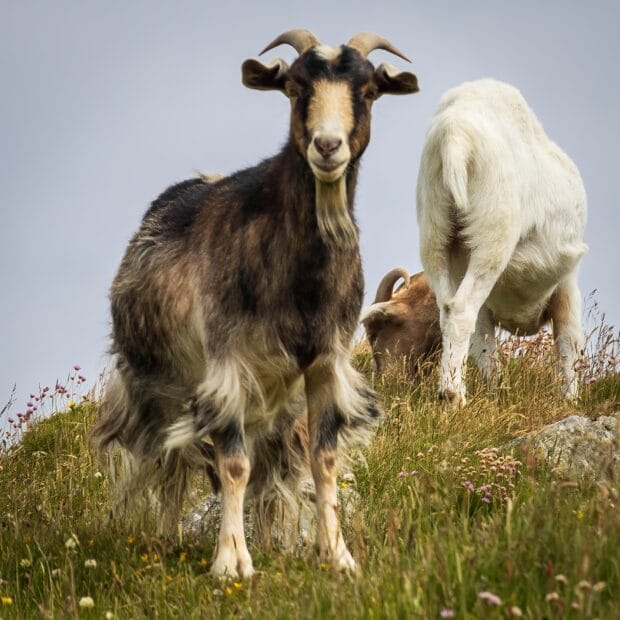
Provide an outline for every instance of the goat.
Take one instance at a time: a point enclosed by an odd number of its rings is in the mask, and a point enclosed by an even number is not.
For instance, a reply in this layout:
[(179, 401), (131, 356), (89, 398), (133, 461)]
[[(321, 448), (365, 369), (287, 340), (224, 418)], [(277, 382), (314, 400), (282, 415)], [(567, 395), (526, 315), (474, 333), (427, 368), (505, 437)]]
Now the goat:
[[(385, 64), (374, 67), (367, 59), (368, 52), (380, 48), (406, 59), (391, 43), (372, 33), (361, 33), (337, 48), (321, 44), (311, 32), (297, 29), (280, 35), (260, 53), (288, 43), (300, 54), (290, 66), (280, 58), (266, 65), (252, 58), (242, 63), (242, 84), (253, 89), (281, 91), (291, 102), (290, 138), (276, 156), (210, 184), (196, 178), (169, 188), (153, 203), (129, 245), (111, 289), (113, 352), (117, 355), (116, 373), (104, 397), (102, 418), (94, 432), (100, 449), (117, 442), (133, 456), (136, 481), (146, 480), (159, 493), (161, 530), (175, 530), (191, 467), (207, 464), (213, 483), (222, 496), (222, 519), (211, 573), (249, 578), (254, 572), (244, 533), (243, 510), (246, 495), (268, 512), (273, 495), (296, 498), (297, 482), (309, 469), (315, 482), (318, 544), (321, 557), (340, 570), (354, 571), (356, 565), (343, 539), (338, 518), (336, 484), (338, 447), (366, 443), (380, 412), (374, 395), (350, 362), (351, 343), (362, 304), (363, 278), (353, 206), (359, 161), (369, 141), (371, 104), (383, 94), (406, 94), (418, 91), (416, 76)], [(300, 420), (307, 407), (307, 428)]]
[(493, 379), (496, 352), (495, 325), (525, 335), (537, 332), (543, 324), (551, 321), (563, 376), (563, 389), (567, 396), (574, 397), (578, 391), (575, 363), (582, 347), (581, 300), (577, 282), (578, 264), (588, 248), (583, 242), (587, 208), (585, 190), (577, 167), (557, 145), (548, 138), (539, 121), (516, 87), (489, 79), (465, 83), (445, 93), (432, 119), (422, 154), (417, 186), (417, 212), (422, 263), (439, 305), (442, 340), (440, 396), (459, 405), (465, 402), (464, 370), (471, 339), (471, 352), (487, 381)]
[[(372, 305), (363, 310), (360, 320), (363, 324), (370, 344), (377, 372), (382, 373), (390, 359), (404, 358), (409, 373), (414, 376), (421, 363), (440, 347), (441, 337), (439, 326), (439, 313), (434, 295), (423, 272), (417, 273), (410, 277), (405, 268), (399, 267), (387, 273), (380, 282)], [(401, 278), (405, 281), (393, 292), (394, 285)]]

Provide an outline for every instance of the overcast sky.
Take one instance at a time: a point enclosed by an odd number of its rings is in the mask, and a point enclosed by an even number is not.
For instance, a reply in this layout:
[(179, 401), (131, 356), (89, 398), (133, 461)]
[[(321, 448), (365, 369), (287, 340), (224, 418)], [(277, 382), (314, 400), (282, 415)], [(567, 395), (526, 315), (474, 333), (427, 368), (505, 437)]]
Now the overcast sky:
[[(615, 326), (620, 322), (618, 144), (620, 136), (620, 88), (618, 80), (620, 4), (616, 1), (384, 1), (190, 1), (0, 0), (0, 236), (2, 311), (0, 326), (0, 400), (17, 384), (18, 408), (27, 392), (65, 376), (72, 365), (79, 362), (90, 379), (105, 365), (109, 328), (107, 292), (127, 242), (151, 200), (171, 184), (201, 171), (229, 173), (275, 153), (287, 138), (288, 102), (280, 93), (246, 90), (240, 82), (240, 64), (257, 53), (278, 34), (293, 27), (307, 27), (327, 44), (342, 44), (358, 31), (373, 30), (386, 37), (413, 60), (412, 66), (380, 50), (370, 55), (375, 63), (386, 61), (416, 73), (422, 90), (414, 96), (381, 98), (374, 106), (373, 137), (363, 160), (356, 209), (361, 230), (368, 302), (385, 272), (400, 264), (412, 271), (420, 269), (414, 197), (418, 164), (426, 127), (442, 92), (466, 80), (492, 76), (517, 86), (539, 116), (548, 134), (574, 159), (584, 178), (590, 206), (586, 240), (591, 250), (582, 263), (580, 282), (584, 296), (597, 288), (596, 300)], [(268, 52), (266, 61), (279, 55), (291, 61), (295, 51), (284, 47)]]

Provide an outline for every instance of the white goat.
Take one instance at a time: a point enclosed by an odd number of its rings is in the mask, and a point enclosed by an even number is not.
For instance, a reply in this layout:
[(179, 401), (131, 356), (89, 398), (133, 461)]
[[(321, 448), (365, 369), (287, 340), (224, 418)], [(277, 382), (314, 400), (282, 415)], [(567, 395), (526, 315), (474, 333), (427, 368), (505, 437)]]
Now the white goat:
[(421, 159), (417, 189), (417, 208), (422, 263), (439, 305), (443, 346), (440, 382), (440, 396), (459, 405), (465, 402), (464, 370), (471, 339), (471, 352), (486, 379), (492, 379), (495, 363), (495, 325), (522, 334), (533, 334), (545, 323), (551, 320), (567, 396), (574, 397), (577, 392), (575, 362), (582, 346), (581, 299), (577, 283), (578, 264), (588, 247), (582, 242), (587, 210), (585, 190), (578, 169), (566, 154), (548, 138), (537, 118), (516, 87), (490, 79), (464, 83), (446, 93), (441, 100), (431, 122)]

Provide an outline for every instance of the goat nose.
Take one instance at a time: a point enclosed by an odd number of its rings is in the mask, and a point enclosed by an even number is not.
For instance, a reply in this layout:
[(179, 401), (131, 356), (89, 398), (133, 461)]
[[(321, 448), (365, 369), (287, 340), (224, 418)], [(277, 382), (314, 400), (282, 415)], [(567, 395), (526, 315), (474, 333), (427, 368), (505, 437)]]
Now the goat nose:
[(338, 150), (342, 143), (342, 140), (337, 138), (323, 138), (315, 137), (314, 142), (315, 146), (324, 159), (328, 159), (332, 154)]

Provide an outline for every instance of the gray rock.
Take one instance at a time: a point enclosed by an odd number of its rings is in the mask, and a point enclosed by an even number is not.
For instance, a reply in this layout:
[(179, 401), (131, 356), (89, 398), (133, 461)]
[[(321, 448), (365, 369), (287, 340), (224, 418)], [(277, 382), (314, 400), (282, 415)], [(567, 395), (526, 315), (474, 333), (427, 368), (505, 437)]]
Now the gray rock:
[(538, 431), (534, 431), (510, 443), (509, 447), (516, 448), (548, 463), (554, 475), (563, 479), (596, 481), (609, 480), (620, 480), (620, 447), (618, 418), (610, 416), (602, 416), (595, 420), (576, 415), (572, 415), (558, 422), (549, 425)]
[[(274, 527), (271, 536), (273, 545), (283, 550), (293, 552), (302, 552), (315, 540), (316, 532), (314, 508), (314, 483), (310, 480), (305, 480), (300, 485), (299, 493), (311, 498), (312, 508), (303, 503), (296, 514), (284, 524), (280, 523)], [(181, 525), (184, 535), (191, 538), (211, 539), (215, 541), (219, 529), (221, 514), (221, 505), (219, 496), (211, 494), (206, 497), (197, 508), (183, 517)], [(340, 478), (338, 489), (339, 505), (344, 524), (350, 521), (354, 513), (355, 506), (360, 498), (356, 488), (356, 481), (353, 472), (346, 472)], [(245, 529), (247, 537), (252, 537), (254, 528), (251, 508), (246, 507), (245, 514)]]

